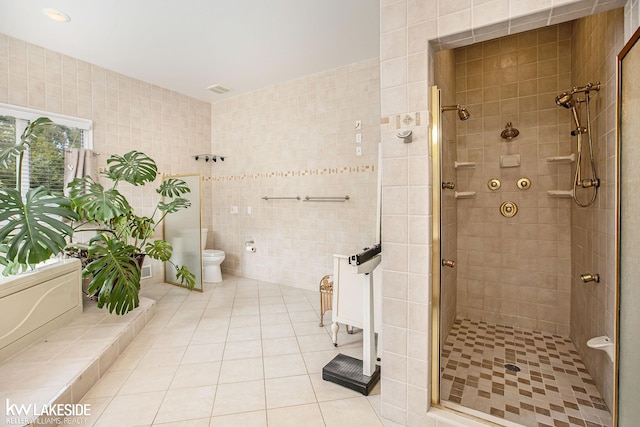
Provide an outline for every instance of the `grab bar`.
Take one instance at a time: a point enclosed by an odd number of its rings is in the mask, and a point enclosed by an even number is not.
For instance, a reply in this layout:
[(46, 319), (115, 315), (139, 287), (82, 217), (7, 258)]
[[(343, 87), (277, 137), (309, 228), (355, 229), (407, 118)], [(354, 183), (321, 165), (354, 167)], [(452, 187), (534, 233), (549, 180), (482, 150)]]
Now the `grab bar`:
[(344, 202), (350, 199), (349, 195), (341, 197), (336, 196), (324, 197), (318, 197), (306, 196), (304, 200), (302, 201), (307, 202)]
[(265, 196), (261, 198), (265, 200), (286, 200), (284, 199), (291, 200), (300, 200), (300, 198), (299, 196), (291, 197), (271, 197)]

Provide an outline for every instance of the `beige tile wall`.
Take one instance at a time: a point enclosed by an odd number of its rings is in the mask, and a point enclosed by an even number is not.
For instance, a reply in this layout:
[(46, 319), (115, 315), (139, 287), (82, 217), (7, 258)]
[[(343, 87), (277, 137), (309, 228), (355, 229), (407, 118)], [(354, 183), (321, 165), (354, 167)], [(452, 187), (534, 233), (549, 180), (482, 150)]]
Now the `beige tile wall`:
[[(376, 242), (376, 211), (378, 180), (379, 122), (380, 111), (379, 88), (380, 83), (379, 62), (376, 58), (270, 87), (215, 103), (212, 110), (213, 132), (213, 151), (225, 155), (226, 159), (213, 165), (214, 180), (212, 187), (213, 212), (209, 246), (224, 250), (227, 255), (222, 267), (224, 272), (307, 289), (316, 289), (321, 278), (333, 270), (333, 254), (350, 254)], [(263, 197), (347, 196), (351, 199), (343, 203), (278, 200), (264, 201)], [(249, 240), (255, 241), (256, 253), (246, 253), (244, 243)], [(362, 131), (355, 130), (356, 119), (362, 121)], [(356, 143), (356, 133), (361, 133), (362, 143)], [(238, 206), (238, 214), (231, 213), (231, 206)], [(362, 148), (362, 155), (356, 155), (356, 147)], [(394, 178), (401, 180), (402, 172)]]
[[(616, 170), (616, 119), (617, 55), (624, 45), (623, 22), (624, 15), (621, 9), (590, 16), (576, 21), (573, 26), (572, 39), (572, 81), (574, 86), (583, 86), (588, 82), (601, 81), (601, 91), (593, 93), (591, 102), (592, 132), (597, 170), (601, 183), (595, 203), (586, 209), (572, 205), (572, 225), (571, 338), (610, 408), (613, 403), (613, 365), (604, 352), (590, 349), (585, 344), (590, 338), (605, 335), (615, 338), (616, 296), (615, 231), (616, 217), (615, 208), (616, 188), (615, 184)], [(579, 279), (580, 274), (587, 273), (599, 273), (601, 279), (600, 283), (582, 283)], [(578, 190), (580, 199), (585, 200), (592, 194), (589, 190)], [(588, 158), (584, 159), (583, 166), (586, 176), (590, 176)], [(586, 110), (583, 105), (581, 109), (581, 119), (586, 127)]]
[[(456, 49), (457, 103), (468, 107), (471, 116), (469, 120), (457, 123), (457, 160), (476, 162), (475, 169), (458, 169), (457, 182), (459, 190), (476, 192), (475, 199), (458, 199), (458, 316), (554, 333), (565, 336), (569, 335), (570, 269), (570, 200), (547, 197), (547, 190), (569, 190), (571, 181), (571, 164), (557, 165), (548, 163), (546, 157), (571, 154), (570, 113), (554, 103), (557, 94), (571, 87), (570, 22), (526, 32)], [(506, 201), (515, 202), (519, 208), (517, 215), (506, 219), (500, 213), (500, 204)], [(520, 155), (520, 167), (506, 168), (500, 166), (501, 156)], [(521, 132), (511, 142), (500, 137), (508, 121)], [(531, 188), (520, 191), (515, 184), (522, 176), (531, 179)], [(487, 182), (495, 177), (503, 183), (497, 191), (489, 190)]]
[(624, 7), (624, 14), (625, 36), (624, 38), (625, 42), (629, 40), (631, 36), (640, 25), (640, 0), (627, 0)]
[[(403, 185), (383, 180), (383, 223), (385, 216), (403, 216), (417, 227), (426, 230), (430, 229), (429, 124), (423, 122), (418, 126), (415, 122), (404, 125), (414, 131), (414, 142), (408, 146), (397, 146), (394, 128), (389, 126), (394, 117), (414, 116), (417, 112), (429, 118), (427, 89), (434, 83), (433, 46), (457, 47), (566, 21), (624, 5), (626, 1), (603, 2), (589, 1), (541, 2), (537, 0), (500, 0), (470, 4), (466, 2), (406, 0), (381, 0), (381, 75), (405, 67), (405, 78), (391, 81), (381, 78), (381, 97), (383, 158), (397, 161), (398, 168), (408, 169), (410, 165), (419, 165), (426, 169), (421, 180), (413, 180)], [(408, 284), (407, 296), (384, 297), (383, 306), (383, 342), (392, 342), (394, 347), (383, 345), (383, 360), (391, 356), (396, 362), (394, 371), (382, 370), (382, 415), (391, 423), (410, 426), (459, 426), (480, 425), (430, 407), (430, 269), (428, 263), (430, 251), (430, 235), (400, 243), (390, 241), (391, 237), (383, 230), (383, 267), (384, 287), (397, 283)], [(500, 9), (505, 13), (494, 13)], [(452, 10), (453, 5), (461, 5)]]
[[(211, 108), (210, 104), (162, 88), (5, 35), (0, 33), (0, 102), (93, 120), (93, 149), (99, 153), (98, 166), (105, 167), (108, 156), (115, 153), (121, 154), (134, 149), (142, 151), (155, 159), (162, 174), (198, 173), (210, 174), (211, 170), (201, 163), (197, 163), (190, 155), (200, 152), (208, 152), (211, 139)], [(150, 215), (157, 198), (154, 185), (144, 189), (121, 188), (139, 214)], [(154, 263), (152, 282), (163, 281), (163, 271), (161, 263)], [(204, 201), (205, 218), (211, 202)]]

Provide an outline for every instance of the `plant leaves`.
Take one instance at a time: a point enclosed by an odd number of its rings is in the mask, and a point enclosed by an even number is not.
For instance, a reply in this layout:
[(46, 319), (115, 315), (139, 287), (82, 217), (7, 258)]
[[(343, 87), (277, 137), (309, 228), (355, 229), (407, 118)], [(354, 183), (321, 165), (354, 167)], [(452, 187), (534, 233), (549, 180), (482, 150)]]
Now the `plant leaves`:
[(180, 210), (188, 208), (191, 206), (191, 201), (187, 199), (178, 197), (167, 203), (163, 202), (158, 202), (158, 210), (168, 213), (174, 213)]
[(92, 276), (87, 293), (92, 294), (98, 293), (98, 308), (106, 306), (109, 312), (122, 315), (139, 306), (140, 275), (140, 267), (136, 258), (136, 248), (120, 241), (109, 237), (102, 233), (91, 239), (89, 250), (89, 259), (93, 259), (83, 271), (83, 276)]
[(149, 157), (144, 153), (133, 150), (121, 156), (117, 155), (111, 155), (107, 162), (109, 167), (105, 175), (116, 183), (123, 180), (135, 186), (142, 185), (155, 180), (157, 175), (157, 166), (154, 160)]
[(14, 158), (17, 159), (21, 153), (26, 150), (27, 146), (20, 142), (16, 144), (0, 144), (0, 165), (4, 168), (10, 168), (10, 163)]
[(89, 221), (98, 221), (107, 222), (117, 217), (129, 215), (132, 211), (132, 209), (125, 197), (116, 189), (105, 190), (103, 186), (89, 177), (89, 175), (82, 178), (77, 178), (69, 183), (69, 196), (73, 202), (73, 209), (80, 214), (80, 216)]
[(188, 289), (192, 290), (195, 285), (195, 275), (188, 270), (186, 266), (182, 265), (184, 266), (177, 267), (176, 278), (179, 279), (181, 284), (185, 285)]
[(33, 265), (48, 259), (53, 255), (60, 253), (66, 245), (66, 237), (73, 235), (73, 229), (62, 220), (77, 220), (77, 215), (71, 208), (71, 203), (67, 198), (53, 195), (43, 187), (38, 187), (27, 192), (24, 202), (19, 192), (13, 189), (0, 189), (0, 241), (5, 242), (7, 248), (6, 253), (6, 260), (22, 265)]
[(7, 168), (11, 160), (15, 158), (16, 159), (29, 147), (31, 143), (36, 137), (41, 127), (49, 125), (53, 123), (48, 117), (41, 117), (31, 122), (30, 122), (23, 132), (19, 141), (14, 145), (6, 145), (4, 144), (0, 145), (0, 165), (5, 168)]
[(133, 216), (129, 222), (130, 228), (129, 232), (132, 237), (143, 241), (153, 236), (154, 232), (155, 221), (151, 218), (145, 217), (141, 217)]
[(164, 180), (160, 186), (156, 191), (163, 197), (177, 197), (190, 192), (191, 191), (187, 184), (184, 180), (173, 178), (169, 178)]
[(165, 262), (170, 260), (173, 251), (173, 247), (169, 243), (164, 240), (154, 240), (156, 241), (147, 244), (145, 248), (145, 253), (152, 258)]

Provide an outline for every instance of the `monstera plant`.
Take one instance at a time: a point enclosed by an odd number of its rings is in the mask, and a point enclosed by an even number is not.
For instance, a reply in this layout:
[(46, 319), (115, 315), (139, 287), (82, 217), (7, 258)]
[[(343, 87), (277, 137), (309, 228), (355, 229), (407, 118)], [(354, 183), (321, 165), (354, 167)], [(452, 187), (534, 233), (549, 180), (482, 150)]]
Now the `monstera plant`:
[(190, 201), (180, 196), (191, 191), (182, 179), (171, 178), (164, 180), (156, 191), (162, 198), (156, 205), (150, 216), (138, 216), (119, 189), (119, 183), (125, 182), (134, 186), (149, 184), (156, 180), (158, 172), (156, 163), (144, 153), (132, 151), (121, 156), (113, 154), (107, 161), (107, 170), (102, 173), (112, 185), (108, 188), (88, 176), (75, 179), (68, 184), (72, 210), (78, 215), (78, 223), (75, 228), (87, 229), (86, 225), (97, 233), (89, 242), (87, 247), (73, 243), (66, 248), (68, 253), (80, 253), (85, 260), (84, 276), (92, 278), (87, 291), (90, 295), (96, 294), (99, 308), (106, 305), (109, 310), (122, 314), (138, 306), (141, 266), (145, 256), (171, 264), (176, 268), (176, 277), (191, 290), (195, 285), (195, 276), (184, 266), (179, 266), (171, 261), (173, 248), (166, 240), (154, 239), (155, 229), (167, 215), (190, 207)]
[[(21, 179), (17, 178), (15, 188), (0, 188), (0, 263), (4, 266), (3, 275), (20, 273), (62, 251), (73, 233), (73, 229), (69, 221), (77, 219), (77, 215), (71, 208), (71, 201), (63, 196), (53, 194), (42, 187), (29, 189), (23, 197)], [(7, 168), (17, 167), (17, 177), (21, 176), (22, 165), (26, 151), (37, 137), (40, 131), (53, 123), (47, 118), (39, 118), (30, 123), (23, 132), (19, 141), (14, 144), (0, 145), (0, 166)]]
[[(123, 182), (140, 187), (157, 179), (157, 164), (144, 153), (132, 151), (121, 156), (113, 154), (107, 161), (107, 169), (102, 174), (110, 184), (106, 187), (88, 176), (77, 178), (68, 185), (69, 197), (52, 194), (42, 187), (31, 189), (22, 197), (19, 181), (16, 189), (0, 189), (0, 261), (5, 267), (3, 274), (16, 274), (61, 252), (83, 259), (83, 277), (91, 278), (87, 293), (97, 296), (98, 305), (118, 314), (123, 314), (138, 306), (142, 263), (146, 256), (172, 264), (176, 269), (176, 275), (183, 285), (192, 289), (195, 283), (195, 276), (184, 266), (178, 266), (171, 261), (173, 249), (167, 241), (153, 238), (156, 228), (167, 215), (190, 206), (190, 202), (181, 196), (191, 191), (183, 180), (173, 178), (165, 180), (156, 190), (161, 198), (150, 216), (138, 216), (126, 198), (118, 189)], [(0, 165), (7, 167), (10, 159), (15, 158), (20, 168), (26, 150), (40, 127), (52, 124), (49, 119), (41, 118), (32, 122), (24, 132), (19, 142), (12, 147), (0, 148)], [(80, 229), (94, 231), (95, 235), (86, 245), (72, 241), (73, 232)]]

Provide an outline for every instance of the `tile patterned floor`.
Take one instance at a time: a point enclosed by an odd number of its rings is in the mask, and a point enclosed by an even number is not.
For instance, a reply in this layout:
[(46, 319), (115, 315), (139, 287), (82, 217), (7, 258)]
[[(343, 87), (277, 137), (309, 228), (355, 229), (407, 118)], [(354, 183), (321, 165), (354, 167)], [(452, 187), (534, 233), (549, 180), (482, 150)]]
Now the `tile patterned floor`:
[[(578, 426), (587, 427), (612, 426), (611, 416), (594, 383), (570, 340), (561, 336), (465, 319), (457, 319), (443, 347), (441, 365), (441, 398), (497, 417), (531, 427), (567, 427)], [(521, 369), (518, 373), (507, 369), (504, 364), (513, 364)]]
[(330, 334), (329, 312), (325, 317), (325, 328), (319, 327), (319, 308), (318, 293), (236, 277), (226, 277), (222, 284), (205, 284), (205, 292), (190, 292), (178, 287), (163, 284), (143, 287), (143, 295), (157, 301), (156, 315), (107, 372), (86, 395), (81, 403), (91, 403), (92, 415), (84, 425), (100, 427), (147, 427), (151, 426), (212, 427), (239, 426), (271, 427), (288, 426), (368, 427), (383, 426), (377, 411), (380, 405), (379, 385), (368, 397), (321, 379), (321, 369), (339, 352), (362, 358), (362, 334), (340, 333), (338, 350), (333, 345)]

